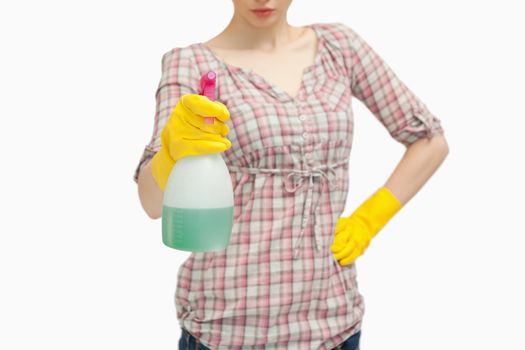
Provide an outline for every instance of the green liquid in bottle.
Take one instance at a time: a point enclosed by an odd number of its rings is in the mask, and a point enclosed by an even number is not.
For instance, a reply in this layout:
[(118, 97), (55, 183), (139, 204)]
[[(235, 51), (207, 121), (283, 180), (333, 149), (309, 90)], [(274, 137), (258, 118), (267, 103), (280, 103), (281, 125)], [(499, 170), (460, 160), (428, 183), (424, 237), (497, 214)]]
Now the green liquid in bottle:
[(221, 208), (199, 208), (201, 209), (171, 207), (164, 205), (162, 217), (162, 229), (163, 243), (169, 247), (180, 250), (196, 252), (218, 251), (226, 248), (229, 243), (233, 222), (233, 206)]

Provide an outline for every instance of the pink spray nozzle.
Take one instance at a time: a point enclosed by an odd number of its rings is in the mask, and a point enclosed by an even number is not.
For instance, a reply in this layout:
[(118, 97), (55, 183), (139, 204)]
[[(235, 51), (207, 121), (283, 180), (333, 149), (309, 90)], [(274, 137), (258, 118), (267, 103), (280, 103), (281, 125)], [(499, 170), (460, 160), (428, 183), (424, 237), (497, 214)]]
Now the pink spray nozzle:
[[(216, 100), (215, 99), (216, 74), (211, 70), (202, 76), (200, 84), (200, 90), (201, 88), (200, 94), (205, 96), (212, 101)], [(214, 124), (214, 117), (204, 117), (205, 124)]]

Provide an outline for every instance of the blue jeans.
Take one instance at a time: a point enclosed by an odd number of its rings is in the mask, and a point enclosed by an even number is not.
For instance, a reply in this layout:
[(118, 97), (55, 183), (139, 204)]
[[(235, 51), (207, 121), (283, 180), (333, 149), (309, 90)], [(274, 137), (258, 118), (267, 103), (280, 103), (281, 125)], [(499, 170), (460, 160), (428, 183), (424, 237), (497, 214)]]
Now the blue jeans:
[[(181, 328), (181, 336), (179, 340), (179, 350), (212, 350), (207, 347), (199, 343), (199, 341), (183, 328)], [(360, 350), (359, 343), (361, 331), (358, 332), (333, 349), (334, 350)]]

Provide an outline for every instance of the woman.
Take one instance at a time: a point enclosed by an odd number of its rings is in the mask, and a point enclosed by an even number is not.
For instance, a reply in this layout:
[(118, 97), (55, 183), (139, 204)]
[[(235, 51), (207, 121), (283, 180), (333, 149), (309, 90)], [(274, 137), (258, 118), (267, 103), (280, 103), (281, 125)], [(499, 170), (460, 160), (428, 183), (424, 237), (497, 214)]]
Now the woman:
[[(301, 27), (289, 26), (286, 16), (291, 0), (233, 0), (234, 14), (229, 24), (219, 35), (208, 41), (170, 50), (162, 58), (162, 75), (157, 92), (157, 110), (152, 138), (144, 150), (134, 175), (143, 207), (151, 218), (160, 218), (162, 210), (162, 197), (168, 175), (176, 161), (184, 156), (221, 152), (230, 171), (235, 197), (233, 230), (229, 246), (224, 251), (192, 254), (179, 268), (176, 301), (177, 314), (182, 330), (179, 348), (218, 349), (358, 349), (364, 310), (363, 298), (357, 287), (355, 259), (362, 254), (377, 233), (421, 187), (446, 157), (448, 148), (440, 122), (355, 30), (341, 23), (317, 23)], [(390, 136), (407, 147), (407, 152), (387, 181), (348, 217), (339, 217), (345, 206), (348, 189), (348, 166), (353, 134), (352, 95), (360, 100), (386, 128)], [(198, 95), (201, 75), (210, 70), (217, 72), (216, 102)], [(203, 116), (216, 116), (214, 125), (204, 124)]]

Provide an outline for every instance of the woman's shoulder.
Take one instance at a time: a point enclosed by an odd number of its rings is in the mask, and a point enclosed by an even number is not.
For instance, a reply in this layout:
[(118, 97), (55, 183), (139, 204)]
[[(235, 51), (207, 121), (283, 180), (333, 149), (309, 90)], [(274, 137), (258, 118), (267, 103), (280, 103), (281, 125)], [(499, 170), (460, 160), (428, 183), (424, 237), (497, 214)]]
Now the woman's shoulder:
[(195, 46), (197, 44), (189, 44), (191, 45), (173, 47), (169, 50), (164, 52), (162, 55), (162, 60), (165, 61), (171, 61), (175, 59), (180, 60), (188, 60), (192, 58), (194, 54)]
[(198, 60), (195, 58), (193, 44), (192, 45), (172, 47), (170, 50), (166, 51), (162, 54), (162, 75), (160, 84), (168, 84), (169, 82), (176, 81), (183, 83), (190, 87), (195, 91), (197, 91), (200, 85), (200, 75), (198, 67)]
[(327, 43), (336, 48), (345, 51), (351, 46), (357, 35), (356, 31), (349, 25), (342, 22), (318, 22), (312, 24), (317, 30), (320, 35), (324, 38)]

